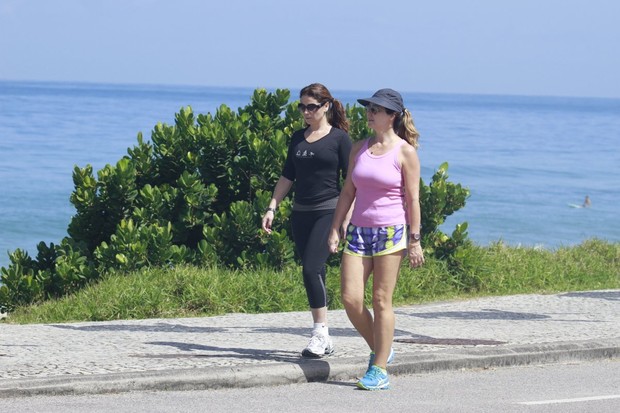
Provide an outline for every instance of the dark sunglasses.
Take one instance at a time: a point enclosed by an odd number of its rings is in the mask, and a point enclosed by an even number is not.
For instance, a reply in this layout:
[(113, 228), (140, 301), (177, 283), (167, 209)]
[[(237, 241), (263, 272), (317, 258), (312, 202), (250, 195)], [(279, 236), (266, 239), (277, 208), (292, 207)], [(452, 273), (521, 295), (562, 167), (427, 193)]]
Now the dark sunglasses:
[(373, 113), (371, 114), (376, 114), (385, 110), (383, 107), (373, 104), (368, 104), (365, 108), (366, 108), (366, 111)]
[(299, 103), (298, 106), (298, 110), (302, 113), (306, 111), (307, 110), (312, 113), (313, 112), (314, 112), (318, 109), (324, 105), (325, 104), (318, 104), (320, 105), (314, 104), (310, 104), (306, 105)]

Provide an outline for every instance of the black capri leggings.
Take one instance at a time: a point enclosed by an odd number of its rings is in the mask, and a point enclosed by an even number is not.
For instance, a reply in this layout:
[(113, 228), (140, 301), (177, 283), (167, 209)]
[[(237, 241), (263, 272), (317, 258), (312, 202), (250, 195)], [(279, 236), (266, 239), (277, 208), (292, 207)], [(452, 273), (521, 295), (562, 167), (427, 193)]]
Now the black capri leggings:
[(291, 217), (291, 221), (293, 236), (299, 256), (301, 257), (303, 270), (303, 279), (310, 307), (313, 308), (321, 308), (327, 306), (327, 293), (325, 284), (326, 276), (326, 263), (330, 254), (327, 244), (327, 240), (333, 217), (335, 210), (329, 209), (330, 210), (308, 211), (293, 211)]

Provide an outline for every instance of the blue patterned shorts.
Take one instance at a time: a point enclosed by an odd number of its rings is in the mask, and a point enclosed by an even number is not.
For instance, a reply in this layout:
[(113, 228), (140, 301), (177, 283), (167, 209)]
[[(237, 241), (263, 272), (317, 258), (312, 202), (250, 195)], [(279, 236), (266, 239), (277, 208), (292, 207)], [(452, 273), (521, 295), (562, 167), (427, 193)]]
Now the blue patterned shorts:
[(360, 227), (350, 224), (347, 229), (346, 241), (347, 241), (344, 251), (345, 254), (364, 257), (369, 257), (385, 255), (400, 251), (405, 250), (407, 246), (406, 225), (398, 225), (382, 227)]

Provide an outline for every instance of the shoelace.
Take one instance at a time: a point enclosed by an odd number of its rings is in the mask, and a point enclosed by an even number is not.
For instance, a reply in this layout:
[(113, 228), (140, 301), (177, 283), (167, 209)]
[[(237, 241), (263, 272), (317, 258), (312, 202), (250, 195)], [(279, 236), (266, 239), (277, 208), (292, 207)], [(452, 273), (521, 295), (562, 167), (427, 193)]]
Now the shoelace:
[(368, 375), (373, 378), (378, 378), (379, 376), (383, 376), (383, 374), (381, 370), (377, 367), (373, 366), (368, 372), (367, 375)]
[(311, 338), (310, 342), (308, 346), (316, 345), (320, 345), (321, 343), (321, 337), (320, 339), (319, 335), (313, 335)]

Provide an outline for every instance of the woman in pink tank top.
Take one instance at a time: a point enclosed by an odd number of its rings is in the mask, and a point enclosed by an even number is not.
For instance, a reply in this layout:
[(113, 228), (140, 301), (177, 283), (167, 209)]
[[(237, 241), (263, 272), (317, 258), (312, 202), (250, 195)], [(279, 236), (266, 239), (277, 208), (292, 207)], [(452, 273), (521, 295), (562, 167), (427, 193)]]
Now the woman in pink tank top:
[[(381, 89), (370, 98), (357, 100), (366, 107), (369, 127), (374, 130), (374, 137), (353, 144), (349, 165), (349, 171), (336, 208), (328, 242), (331, 253), (337, 253), (341, 238), (345, 238), (345, 246), (341, 264), (341, 279), (342, 301), (351, 322), (370, 347), (370, 357), (366, 374), (357, 383), (358, 387), (367, 390), (387, 389), (390, 385), (386, 366), (395, 358), (392, 346), (395, 320), (392, 304), (392, 298), (403, 257), (407, 255), (411, 266), (418, 267), (425, 261), (420, 243), (420, 210), (419, 197), (420, 165), (416, 149), (419, 135), (415, 127), (410, 113), (404, 106), (401, 94), (391, 89)], [(371, 273), (373, 277), (372, 314), (364, 303), (364, 291)], [(340, 232), (341, 226), (354, 200), (353, 212), (346, 234)]]

